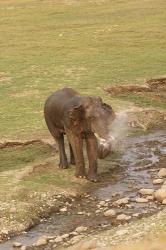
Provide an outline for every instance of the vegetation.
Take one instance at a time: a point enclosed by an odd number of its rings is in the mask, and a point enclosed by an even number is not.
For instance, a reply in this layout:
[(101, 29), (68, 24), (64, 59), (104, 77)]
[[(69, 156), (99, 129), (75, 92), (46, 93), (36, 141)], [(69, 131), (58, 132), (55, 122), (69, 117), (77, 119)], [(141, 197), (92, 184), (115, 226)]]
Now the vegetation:
[[(166, 33), (165, 6), (165, 1), (161, 0), (155, 1), (151, 0), (117, 1), (85, 1), (81, 0), (77, 1), (67, 1), (68, 5), (62, 1), (50, 0), (44, 1), (30, 0), (26, 1), (20, 0), (0, 0), (0, 21), (1, 25), (0, 34), (0, 112), (1, 116), (0, 131), (0, 136), (6, 137), (39, 136), (47, 134), (45, 123), (43, 117), (43, 107), (45, 100), (50, 93), (59, 88), (66, 86), (70, 86), (85, 94), (91, 94), (100, 95), (109, 102), (113, 103), (114, 108), (124, 103), (116, 99), (112, 100), (99, 88), (117, 83), (134, 82), (142, 83), (144, 79), (165, 74), (166, 61), (165, 48)], [(136, 101), (133, 96), (132, 101)], [(151, 105), (147, 102), (147, 106)]]

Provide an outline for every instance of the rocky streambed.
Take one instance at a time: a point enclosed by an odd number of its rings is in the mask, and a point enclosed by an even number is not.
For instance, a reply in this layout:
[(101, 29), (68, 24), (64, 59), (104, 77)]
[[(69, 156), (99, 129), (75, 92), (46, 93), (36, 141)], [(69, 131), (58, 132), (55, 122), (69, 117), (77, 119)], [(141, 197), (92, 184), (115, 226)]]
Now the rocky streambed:
[(127, 137), (123, 143), (125, 146), (123, 152), (115, 154), (100, 162), (108, 168), (107, 173), (102, 174), (100, 182), (96, 184), (92, 184), (89, 192), (75, 198), (71, 197), (65, 198), (60, 195), (57, 198), (61, 205), (59, 210), (50, 217), (46, 219), (42, 219), (41, 224), (37, 225), (27, 232), (23, 232), (20, 236), (15, 237), (0, 245), (1, 250), (11, 249), (14, 247), (20, 249), (58, 249), (62, 246), (66, 247), (74, 244), (88, 235), (123, 224), (151, 215), (163, 209), (166, 204), (166, 130), (154, 131), (150, 133), (142, 135), (136, 135)]

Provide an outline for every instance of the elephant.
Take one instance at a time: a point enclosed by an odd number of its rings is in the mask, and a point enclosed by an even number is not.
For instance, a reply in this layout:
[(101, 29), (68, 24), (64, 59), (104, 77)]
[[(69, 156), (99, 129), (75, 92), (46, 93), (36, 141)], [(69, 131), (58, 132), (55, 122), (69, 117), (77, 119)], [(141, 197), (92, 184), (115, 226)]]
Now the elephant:
[[(105, 103), (103, 103), (101, 97), (89, 96), (85, 96), (81, 95), (77, 92), (71, 88), (64, 88), (59, 90), (58, 90), (48, 97), (45, 103), (44, 110), (44, 115), (47, 126), (51, 134), (54, 138), (57, 143), (59, 152), (59, 159), (60, 157), (59, 167), (64, 169), (69, 167), (66, 152), (65, 153), (64, 135), (66, 135), (69, 143), (70, 153), (70, 164), (76, 165), (76, 169), (75, 176), (81, 178), (86, 178), (91, 181), (96, 182), (98, 179), (97, 174), (97, 170), (98, 166), (97, 159), (106, 157), (110, 153), (111, 149), (110, 145), (106, 148), (101, 143), (101, 146), (97, 137), (107, 140), (109, 135), (109, 127), (111, 123), (115, 118), (115, 114), (111, 106)], [(86, 141), (86, 146), (89, 165), (88, 175), (86, 176), (84, 159), (83, 152), (83, 141)]]

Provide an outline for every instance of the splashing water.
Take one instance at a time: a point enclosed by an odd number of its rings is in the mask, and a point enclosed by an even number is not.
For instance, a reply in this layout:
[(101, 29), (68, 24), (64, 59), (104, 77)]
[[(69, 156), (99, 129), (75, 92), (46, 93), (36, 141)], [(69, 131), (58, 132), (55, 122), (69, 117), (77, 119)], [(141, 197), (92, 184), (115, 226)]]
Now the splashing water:
[(128, 128), (129, 130), (128, 123), (128, 117), (126, 112), (120, 112), (116, 114), (116, 119), (111, 123), (109, 136), (107, 140), (101, 139), (101, 138), (99, 139), (101, 146), (102, 144), (105, 148), (109, 148), (111, 144), (111, 150), (114, 151), (123, 151), (125, 147), (125, 138), (128, 134)]
[(109, 140), (111, 144), (112, 150), (115, 151), (120, 151), (124, 150), (125, 144), (124, 139), (127, 137), (129, 128), (128, 125), (128, 116), (126, 112), (119, 112), (118, 114), (117, 112), (116, 118), (112, 123), (110, 127), (110, 133)]

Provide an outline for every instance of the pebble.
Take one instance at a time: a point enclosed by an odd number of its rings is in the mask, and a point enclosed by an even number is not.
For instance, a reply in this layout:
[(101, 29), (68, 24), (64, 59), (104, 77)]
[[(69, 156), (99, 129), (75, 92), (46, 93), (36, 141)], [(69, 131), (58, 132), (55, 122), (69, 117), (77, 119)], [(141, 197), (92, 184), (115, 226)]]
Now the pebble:
[(127, 197), (120, 199), (114, 202), (114, 204), (120, 206), (120, 205), (124, 205), (129, 203), (129, 198)]
[(63, 240), (62, 236), (57, 236), (59, 237), (55, 238), (54, 242), (57, 243), (59, 243), (63, 241)]
[(162, 202), (165, 198), (166, 200), (166, 189), (164, 188), (160, 188), (162, 189), (158, 189), (155, 193), (155, 197), (157, 201)]
[(62, 212), (66, 212), (67, 211), (67, 207), (63, 207), (65, 208), (61, 208), (60, 211)]
[(153, 184), (161, 184), (165, 181), (162, 179), (154, 179), (153, 182)]
[(162, 202), (163, 205), (166, 205), (166, 200), (165, 198)]
[(166, 177), (166, 168), (161, 168), (159, 172), (158, 171), (158, 175), (160, 178), (165, 177)]
[(146, 199), (152, 201), (150, 200), (154, 200), (154, 196), (150, 196), (150, 195), (146, 197)]
[(13, 247), (21, 247), (23, 245), (19, 242), (13, 242)]
[(46, 245), (48, 240), (46, 236), (41, 236), (34, 245), (37, 246), (41, 246)]
[(21, 246), (20, 250), (26, 250), (28, 248), (25, 246)]
[(139, 217), (140, 214), (138, 213), (136, 213), (131, 216), (135, 217)]
[(64, 239), (65, 239), (69, 237), (69, 234), (65, 234), (61, 236), (63, 240)]
[(74, 230), (78, 233), (84, 232), (87, 231), (88, 228), (83, 226), (80, 226), (78, 227)]
[(152, 195), (154, 193), (154, 189), (140, 189), (139, 192), (140, 194), (145, 195)]
[(111, 209), (109, 210), (108, 210), (104, 212), (104, 216), (108, 217), (112, 217), (116, 216), (116, 214), (115, 210)]
[(127, 221), (131, 219), (131, 216), (125, 215), (126, 214), (121, 214), (119, 215), (118, 215), (116, 219), (120, 221)]
[(9, 231), (4, 229), (5, 230), (1, 230), (1, 233), (6, 235), (9, 234)]
[(70, 241), (71, 244), (74, 244), (78, 242), (82, 239), (83, 235), (76, 235), (78, 236), (74, 236)]
[(99, 204), (101, 206), (105, 206), (106, 201), (105, 203), (105, 201), (100, 201)]
[(147, 203), (149, 201), (145, 198), (136, 198), (136, 202), (139, 203)]

